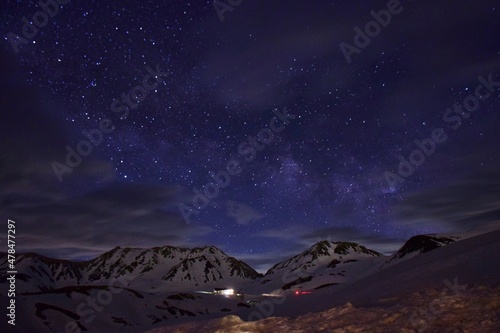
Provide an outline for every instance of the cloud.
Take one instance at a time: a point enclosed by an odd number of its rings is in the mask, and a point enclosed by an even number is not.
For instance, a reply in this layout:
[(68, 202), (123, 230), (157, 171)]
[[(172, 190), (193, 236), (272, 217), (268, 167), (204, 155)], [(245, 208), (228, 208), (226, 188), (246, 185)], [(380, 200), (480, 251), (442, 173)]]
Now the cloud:
[(54, 199), (33, 197), (30, 203), (19, 206), (17, 202), (9, 205), (3, 205), (2, 209), (8, 217), (16, 221), (18, 246), (23, 251), (33, 251), (57, 257), (66, 256), (73, 252), (73, 257), (90, 256), (96, 255), (116, 246), (141, 247), (149, 247), (167, 245), (183, 245), (194, 246), (202, 243), (195, 240), (211, 232), (211, 227), (186, 225), (178, 211), (171, 207), (177, 200), (177, 187), (113, 183), (108, 186), (80, 195)]
[(288, 259), (300, 253), (296, 251), (291, 250), (284, 252), (281, 250), (279, 251), (274, 251), (263, 253), (248, 254), (248, 253), (235, 254), (234, 256), (239, 260), (243, 261), (249, 265), (258, 272), (264, 274), (273, 266), (278, 263)]
[(457, 231), (465, 231), (497, 225), (500, 221), (500, 172), (495, 169), (488, 172), (484, 172), (450, 183), (446, 186), (424, 190), (410, 195), (395, 208), (399, 223), (405, 225), (440, 225), (450, 230)]
[(384, 254), (391, 254), (398, 250), (403, 245), (406, 240), (405, 238), (389, 237), (382, 234), (364, 232), (359, 229), (350, 227), (330, 227), (314, 230), (306, 233), (301, 237), (302, 241), (314, 243), (323, 240), (327, 240), (335, 242), (344, 241), (354, 242)]
[(264, 215), (247, 205), (239, 203), (232, 201), (228, 201), (226, 205), (227, 211), (227, 215), (235, 219), (238, 224), (247, 226), (252, 222), (260, 219), (264, 217)]
[(380, 234), (363, 232), (359, 229), (351, 227), (330, 227), (313, 230), (300, 226), (294, 226), (285, 230), (281, 229), (269, 229), (256, 234), (257, 237), (273, 238), (287, 242), (297, 249), (295, 255), (320, 241), (326, 240), (336, 242), (348, 241), (357, 243), (366, 247), (384, 254), (391, 254), (398, 250), (403, 245), (406, 240), (405, 238), (388, 237)]
[(263, 253), (247, 254), (249, 253), (237, 254), (237, 258), (246, 262), (259, 272), (264, 273), (273, 265), (299, 254), (320, 241), (326, 240), (334, 242), (345, 241), (354, 242), (381, 253), (387, 255), (393, 254), (404, 244), (407, 239), (401, 238), (387, 237), (383, 235), (370, 233), (366, 233), (358, 229), (350, 227), (331, 227), (314, 230), (311, 230), (303, 226), (296, 225), (285, 229), (281, 228), (269, 229), (254, 234), (254, 237), (268, 238), (272, 238), (278, 243), (283, 243), (279, 250)]
[(0, 131), (0, 218), (4, 221), (11, 219), (16, 222), (16, 244), (19, 252), (33, 251), (49, 256), (71, 259), (95, 256), (116, 246), (147, 247), (165, 245), (176, 245), (195, 246), (201, 244), (197, 239), (212, 232), (210, 227), (185, 224), (175, 205), (187, 194), (177, 186), (121, 183), (114, 179), (114, 167), (110, 162), (100, 158), (98, 151), (92, 154), (61, 183), (56, 178), (51, 167), (51, 162), (64, 160), (65, 146), (72, 142), (71, 134), (63, 128), (71, 128), (55, 115), (61, 114), (60, 109), (69, 105), (58, 105), (57, 97), (36, 89), (25, 84), (15, 59), (10, 58), (0, 51), (0, 68), (7, 68), (0, 79), (0, 100), (2, 104), (2, 119)]

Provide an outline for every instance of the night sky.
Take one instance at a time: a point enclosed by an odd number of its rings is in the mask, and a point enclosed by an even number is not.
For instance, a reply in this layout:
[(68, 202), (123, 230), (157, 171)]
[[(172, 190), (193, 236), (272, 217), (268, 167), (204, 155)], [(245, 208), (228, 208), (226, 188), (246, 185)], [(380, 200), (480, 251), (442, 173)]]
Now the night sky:
[[(355, 47), (355, 27), (362, 29), (375, 18), (369, 13), (388, 9), (387, 1), (232, 1), (234, 7), (218, 1), (223, 21), (211, 1), (73, 1), (32, 18), (41, 8), (36, 1), (4, 1), (0, 4), (2, 42), (0, 50), (0, 214), (5, 236), (8, 218), (17, 222), (17, 251), (33, 251), (58, 258), (89, 259), (116, 246), (147, 247), (169, 245), (195, 246), (214, 245), (263, 272), (273, 263), (300, 252), (320, 240), (354, 241), (385, 254), (395, 250), (415, 234), (490, 228), (500, 217), (500, 118), (500, 7), (497, 0), (402, 1), (390, 22), (346, 59), (340, 45)], [(407, 161), (419, 142), (428, 142), (434, 136), (447, 141), (434, 143), (433, 154), (413, 153), (413, 161), (420, 165), (406, 178), (397, 173), (401, 158)], [(222, 175), (217, 196), (211, 186), (212, 199), (193, 205), (193, 196), (213, 181), (211, 173)], [(74, 155), (67, 164), (68, 149), (85, 153), (80, 162)], [(40, 26), (34, 32), (29, 24), (34, 19)], [(83, 133), (94, 133), (92, 145)], [(484, 98), (468, 98), (478, 93)]]

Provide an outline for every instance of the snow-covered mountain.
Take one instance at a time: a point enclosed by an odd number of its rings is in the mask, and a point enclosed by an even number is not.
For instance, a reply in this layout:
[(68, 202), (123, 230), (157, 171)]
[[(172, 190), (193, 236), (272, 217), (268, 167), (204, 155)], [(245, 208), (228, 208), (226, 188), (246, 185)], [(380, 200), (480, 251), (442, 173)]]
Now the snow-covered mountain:
[(459, 236), (449, 235), (442, 235), (430, 234), (428, 235), (419, 235), (411, 237), (405, 244), (384, 263), (381, 268), (384, 268), (409, 259), (414, 257), (420, 254), (428, 252), (449, 244), (453, 243), (463, 238)]
[(308, 270), (312, 268), (315, 269), (322, 267), (334, 268), (338, 263), (348, 261), (354, 261), (360, 259), (382, 256), (382, 254), (355, 243), (347, 242), (340, 242), (322, 241), (317, 243), (307, 250), (289, 259), (279, 263), (271, 267), (266, 274), (265, 276), (278, 273), (285, 269), (291, 272), (298, 270)]
[(296, 290), (308, 290), (321, 288), (328, 285), (341, 284), (353, 281), (363, 276), (367, 269), (382, 262), (383, 258), (382, 254), (355, 243), (349, 242), (342, 242), (320, 241), (310, 248), (299, 254), (273, 266), (267, 271), (263, 278), (255, 282), (245, 292), (256, 293), (267, 291), (276, 294), (287, 293)]
[(93, 261), (93, 266), (89, 271), (89, 279), (105, 276), (109, 278), (119, 278), (126, 275), (131, 281), (128, 286), (136, 290), (154, 291), (152, 290), (173, 291), (191, 290), (203, 288), (225, 287), (230, 284), (234, 289), (243, 285), (248, 281), (262, 276), (245, 263), (227, 255), (217, 248), (213, 246), (193, 249), (167, 246), (145, 250), (141, 249), (116, 248)]
[[(257, 310), (263, 311), (276, 299), (286, 299), (286, 303), (275, 306), (280, 314), (292, 313), (298, 306), (296, 297), (308, 296), (321, 298), (326, 307), (334, 295), (335, 300), (357, 298), (360, 290), (368, 288), (365, 294), (369, 294), (371, 286), (377, 286), (383, 279), (374, 277), (384, 277), (386, 286), (398, 283), (392, 277), (408, 278), (407, 272), (420, 272), (428, 261), (419, 259), (460, 239), (453, 236), (424, 235), (410, 238), (393, 256), (385, 256), (356, 243), (321, 241), (301, 253), (274, 265), (262, 276), (245, 263), (228, 256), (214, 246), (193, 249), (167, 246), (144, 249), (117, 247), (92, 260), (80, 262), (53, 259), (32, 253), (18, 255), (16, 264), (17, 272), (16, 288), (19, 314), (26, 319), (24, 326), (26, 332), (63, 332), (67, 323), (73, 321), (82, 331), (101, 332), (137, 332), (150, 328), (156, 324), (168, 324), (219, 317), (229, 314), (238, 314), (244, 319)], [(0, 254), (0, 301), (5, 301), (7, 257)], [(206, 293), (215, 287), (227, 287), (237, 289), (240, 293), (231, 297)], [(480, 242), (470, 248), (478, 252)], [(451, 257), (455, 251), (447, 251), (447, 256)], [(306, 309), (314, 309), (313, 305), (309, 304)]]
[[(169, 291), (193, 290), (197, 288), (203, 288), (224, 287), (229, 284), (233, 287), (243, 286), (247, 282), (258, 278), (262, 276), (245, 263), (227, 255), (214, 246), (193, 249), (167, 246), (148, 249), (126, 248), (117, 247), (92, 260), (83, 262), (73, 262), (65, 260), (56, 260), (32, 253), (18, 255), (16, 264), (18, 283), (17, 287), (19, 292), (34, 292), (47, 291), (70, 286), (85, 285), (109, 285), (116, 280), (121, 280), (120, 284), (136, 290), (152, 291), (156, 290)], [(5, 276), (7, 261), (6, 255), (1, 255), (0, 261), (0, 278), (2, 283), (6, 283)]]
[[(376, 306), (386, 306), (400, 300), (408, 299), (409, 294), (422, 292), (427, 289), (434, 289), (436, 304), (442, 297), (443, 289), (448, 295), (467, 294), (469, 289), (475, 286), (487, 286), (495, 288), (500, 287), (500, 259), (498, 255), (500, 251), (500, 229), (483, 234), (460, 240), (434, 249), (370, 274), (340, 290), (333, 287), (323, 288), (321, 293), (313, 293), (296, 297), (288, 297), (285, 303), (275, 307), (274, 316), (292, 316), (301, 315), (308, 312), (321, 311), (350, 302), (355, 306), (371, 307)], [(500, 297), (496, 294), (497, 302), (491, 306), (498, 312)], [(428, 310), (434, 305), (427, 303), (427, 313), (436, 314)], [(500, 317), (496, 317), (497, 323)]]
[[(350, 283), (376, 271), (453, 242), (460, 238), (451, 236), (421, 235), (410, 238), (394, 255), (388, 257), (353, 242), (341, 242), (321, 241), (301, 253), (273, 266), (262, 276), (245, 263), (227, 255), (214, 246), (199, 248), (189, 248), (166, 246), (147, 249), (117, 247), (91, 260), (82, 262), (54, 259), (33, 253), (22, 254), (18, 256), (16, 266), (18, 273), (17, 289), (21, 292), (33, 293), (47, 291), (73, 286), (94, 286), (111, 285), (114, 281), (121, 280), (120, 285), (139, 291), (174, 291), (210, 290), (216, 287), (229, 287), (242, 290), (246, 293), (285, 293), (297, 290), (310, 290), (332, 285), (340, 285)], [(7, 258), (4, 253), (0, 258), (0, 272), (6, 272)], [(5, 273), (0, 273), (0, 285), (7, 282), (4, 278)]]

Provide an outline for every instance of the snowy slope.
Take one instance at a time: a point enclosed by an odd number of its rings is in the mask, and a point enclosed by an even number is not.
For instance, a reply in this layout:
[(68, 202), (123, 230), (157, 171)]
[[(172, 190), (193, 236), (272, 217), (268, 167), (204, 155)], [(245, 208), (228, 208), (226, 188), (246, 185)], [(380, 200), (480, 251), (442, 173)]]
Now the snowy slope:
[[(184, 292), (180, 293), (165, 293), (161, 292), (153, 293), (139, 292), (129, 289), (105, 286), (93, 286), (89, 287), (70, 287), (34, 295), (17, 295), (16, 300), (16, 314), (18, 319), (16, 323), (16, 333), (37, 333), (72, 332), (77, 330), (66, 330), (66, 325), (75, 325), (83, 332), (102, 333), (136, 331), (147, 329), (158, 323), (168, 324), (194, 320), (198, 317), (204, 318), (214, 318), (235, 312), (242, 307), (249, 307), (236, 297), (231, 298), (214, 295)], [(0, 332), (11, 332), (4, 319), (0, 324)], [(0, 301), (3, 305), (6, 301), (6, 296), (0, 296)]]
[[(16, 269), (18, 273), (16, 277), (16, 287), (19, 292), (35, 292), (49, 290), (59, 287), (75, 285), (82, 280), (84, 274), (85, 264), (74, 262), (49, 258), (33, 253), (19, 254), (16, 259)], [(0, 254), (0, 285), (7, 283), (5, 279), (7, 268), (7, 258), (6, 254)], [(1, 288), (0, 293), (4, 292), (6, 288)]]
[(438, 333), (457, 332), (498, 333), (500, 325), (500, 288), (477, 287), (458, 295), (449, 292), (443, 295), (435, 290), (430, 289), (423, 291), (388, 307), (372, 307), (368, 308), (356, 307), (349, 303), (317, 313), (309, 313), (296, 318), (282, 317), (273, 317), (251, 322), (246, 321), (235, 315), (229, 315), (220, 319), (186, 323), (178, 325), (156, 328), (143, 333), (184, 333), (215, 332), (234, 333), (249, 332), (256, 333), (279, 332), (322, 332), (345, 333), (353, 332), (386, 333), (400, 332), (404, 333), (427, 332), (434, 332)]
[[(262, 332), (290, 330), (305, 331), (330, 331), (411, 332), (414, 315), (427, 315), (428, 325), (437, 332), (441, 328), (460, 323), (472, 328), (483, 327), (485, 332), (496, 332), (492, 329), (500, 320), (498, 316), (499, 302), (498, 292), (500, 285), (500, 230), (435, 248), (412, 257), (346, 285), (342, 288), (326, 287), (302, 295), (287, 294), (277, 300), (270, 296), (251, 306), (245, 303), (245, 299), (191, 293), (175, 294), (136, 292), (127, 289), (114, 298), (112, 302), (89, 323), (81, 324), (92, 332), (143, 332), (159, 326), (165, 326), (152, 332), (175, 332), (174, 325), (184, 322), (177, 332)], [(22, 316), (29, 317), (29, 309), (34, 306), (43, 307), (41, 313), (53, 327), (61, 327), (71, 315), (62, 313), (60, 309), (47, 309), (47, 303), (75, 312), (78, 305), (87, 296), (81, 292), (72, 292), (70, 298), (50, 294), (23, 296), (22, 304), (27, 304)], [(321, 244), (299, 255), (276, 266), (267, 273), (272, 274), (287, 267), (302, 268), (312, 264), (321, 257), (320, 269), (329, 270), (327, 257), (335, 257), (336, 244)], [(429, 305), (438, 299), (446, 316), (429, 316)], [(41, 329), (47, 327), (38, 315), (29, 322)], [(254, 323), (245, 323), (250, 318), (260, 317), (285, 317), (272, 318)], [(352, 249), (341, 254), (343, 260), (360, 253)], [(373, 260), (385, 260), (388, 258), (373, 254)], [(205, 320), (218, 317), (223, 319), (207, 322)], [(461, 318), (458, 323), (454, 318)]]
[[(183, 332), (283, 332), (287, 331), (308, 332), (371, 332), (375, 333), (396, 332), (468, 332), (495, 333), (500, 332), (500, 256), (500, 230), (438, 247), (410, 258), (364, 278), (340, 290), (333, 288), (324, 288), (321, 292), (299, 295), (289, 295), (279, 302), (268, 300), (251, 309), (243, 309), (232, 315), (221, 319), (157, 328), (146, 333)], [(253, 315), (256, 311), (263, 317), (272, 317), (254, 322), (247, 321), (258, 316)]]
[(321, 290), (323, 292), (293, 297), (288, 297), (286, 302), (280, 306), (276, 306), (273, 315), (286, 316), (293, 316), (315, 311), (320, 311), (349, 302), (356, 306), (369, 306), (385, 304), (391, 300), (395, 301), (404, 297), (409, 294), (430, 288), (442, 290), (455, 283), (455, 277), (458, 285), (489, 285), (493, 287), (500, 287), (500, 234), (500, 230), (462, 240), (419, 255), (367, 276), (340, 290), (328, 287)]
[(305, 291), (323, 287), (327, 285), (349, 283), (359, 278), (372, 267), (383, 262), (383, 256), (377, 252), (366, 248), (355, 243), (345, 242), (338, 242), (322, 241), (317, 243), (307, 250), (289, 259), (279, 263), (270, 268), (263, 278), (253, 283), (251, 287), (244, 289), (248, 293), (259, 293), (266, 292), (276, 294), (289, 293), (297, 290), (301, 290)]
[[(500, 282), (500, 265), (498, 257), (500, 231), (455, 242), (452, 236), (429, 235), (412, 238), (393, 256), (383, 256), (356, 243), (322, 241), (296, 256), (274, 265), (263, 277), (244, 263), (228, 256), (215, 247), (208, 247), (191, 249), (165, 246), (149, 249), (116, 248), (92, 260), (78, 263), (48, 258), (34, 254), (19, 255), (17, 267), (18, 315), (26, 320), (17, 327), (19, 332), (61, 332), (68, 321), (76, 321), (81, 329), (93, 332), (137, 332), (149, 329), (154, 325), (174, 324), (222, 317), (233, 313), (244, 319), (256, 318), (250, 314), (264, 311), (268, 315), (294, 316), (313, 311), (321, 311), (349, 301), (356, 305), (380, 304), (382, 298), (397, 299), (409, 292), (422, 288), (443, 286), (443, 276), (451, 281), (458, 275), (459, 281)], [(231, 287), (242, 291), (243, 295), (228, 297), (194, 292), (198, 290), (210, 290), (214, 287)], [(95, 310), (90, 312), (89, 298), (102, 300)], [(0, 257), (0, 270), (5, 273), (6, 257)], [(0, 301), (4, 302), (8, 299), (2, 294)], [(3, 284), (2, 292), (7, 289)]]
[(440, 247), (445, 246), (454, 242), (461, 238), (456, 236), (428, 235), (418, 235), (410, 238), (387, 262), (386, 267), (396, 263), (398, 263), (411, 258), (420, 254), (428, 252), (436, 249)]

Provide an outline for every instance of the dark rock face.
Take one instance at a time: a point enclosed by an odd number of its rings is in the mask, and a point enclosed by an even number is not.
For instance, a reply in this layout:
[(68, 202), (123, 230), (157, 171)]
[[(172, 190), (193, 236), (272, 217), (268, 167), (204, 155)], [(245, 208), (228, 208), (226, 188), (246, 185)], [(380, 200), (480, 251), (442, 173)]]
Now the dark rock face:
[(431, 251), (445, 245), (455, 242), (453, 239), (445, 237), (437, 237), (429, 235), (419, 235), (411, 238), (406, 242), (403, 246), (394, 256), (391, 260), (400, 259), (404, 257), (409, 254), (416, 252), (423, 253)]

